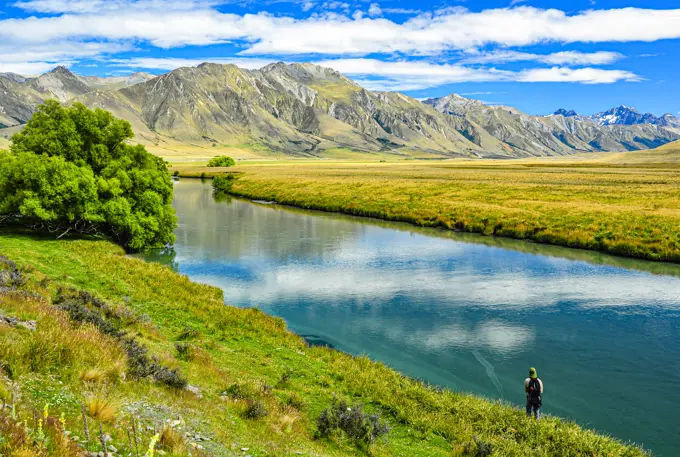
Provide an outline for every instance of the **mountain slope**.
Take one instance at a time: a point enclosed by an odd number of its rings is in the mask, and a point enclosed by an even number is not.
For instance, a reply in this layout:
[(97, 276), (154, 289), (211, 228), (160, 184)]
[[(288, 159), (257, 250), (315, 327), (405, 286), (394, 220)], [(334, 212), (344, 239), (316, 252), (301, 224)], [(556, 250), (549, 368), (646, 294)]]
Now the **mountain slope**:
[(562, 155), (583, 152), (622, 151), (645, 149), (658, 146), (680, 138), (680, 129), (672, 125), (661, 125), (649, 124), (601, 126), (577, 114), (573, 111), (559, 110), (552, 116), (531, 116), (511, 107), (503, 106), (489, 106), (454, 94), (446, 97), (427, 100), (424, 103), (432, 106), (440, 112), (454, 116), (463, 117), (482, 127), (492, 135), (515, 149), (529, 155)]
[(113, 90), (132, 85), (151, 79), (153, 75), (142, 73), (136, 73), (130, 76), (102, 78), (96, 77), (83, 77), (75, 75), (65, 67), (59, 66), (53, 70), (37, 77), (26, 77), (12, 73), (0, 73), (0, 128), (24, 124), (31, 116), (36, 106), (49, 99), (57, 99), (62, 103), (97, 89), (104, 89)]
[(680, 127), (670, 115), (653, 120), (646, 115), (633, 125), (600, 125), (571, 111), (562, 110), (548, 117), (531, 116), (511, 107), (491, 106), (455, 95), (420, 102), (403, 94), (391, 92), (371, 92), (334, 70), (310, 64), (271, 64), (259, 70), (246, 70), (235, 66), (205, 63), (195, 67), (181, 68), (157, 77), (143, 73), (111, 78), (80, 77), (61, 67), (33, 79), (13, 74), (0, 74), (0, 137), (9, 137), (7, 127), (18, 127), (29, 119), (36, 106), (49, 98), (65, 102), (79, 101), (91, 107), (104, 108), (131, 122), (139, 142), (161, 148), (189, 147), (201, 149), (208, 155), (230, 148), (254, 151), (259, 155), (282, 155), (325, 157), (331, 150), (346, 150), (352, 153), (375, 153), (425, 157), (514, 157), (563, 155), (585, 152), (647, 149), (680, 139)]

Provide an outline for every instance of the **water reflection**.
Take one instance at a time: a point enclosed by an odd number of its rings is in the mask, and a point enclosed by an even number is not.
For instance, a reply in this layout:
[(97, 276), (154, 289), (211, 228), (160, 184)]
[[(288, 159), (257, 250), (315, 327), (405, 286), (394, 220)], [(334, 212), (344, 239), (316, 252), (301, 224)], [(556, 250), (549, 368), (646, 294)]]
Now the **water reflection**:
[[(177, 232), (176, 251), (160, 256), (186, 275), (223, 288), (227, 302), (241, 306), (258, 306), (267, 312), (284, 318), (292, 329), (307, 338), (310, 343), (328, 345), (356, 354), (367, 354), (411, 375), (435, 383), (521, 404), (523, 400), (522, 383), (528, 366), (536, 365), (546, 385), (545, 411), (575, 419), (619, 437), (643, 443), (661, 455), (676, 455), (680, 434), (673, 425), (680, 394), (675, 387), (680, 381), (680, 267), (622, 259), (594, 253), (424, 229), (409, 226), (253, 204), (236, 199), (215, 203), (208, 185), (184, 180), (176, 186), (175, 205), (181, 222)], [(649, 373), (664, 383), (649, 383)]]

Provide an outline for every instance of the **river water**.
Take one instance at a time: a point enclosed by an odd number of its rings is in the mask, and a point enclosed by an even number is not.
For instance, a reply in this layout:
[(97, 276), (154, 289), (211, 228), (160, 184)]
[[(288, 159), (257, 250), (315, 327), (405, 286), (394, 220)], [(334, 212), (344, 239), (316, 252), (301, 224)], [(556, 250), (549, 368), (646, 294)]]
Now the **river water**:
[(523, 382), (530, 366), (535, 366), (545, 385), (544, 412), (568, 418), (624, 440), (633, 440), (663, 457), (680, 456), (680, 266), (622, 259), (601, 254), (410, 226), (230, 199), (215, 202), (209, 183), (186, 179), (176, 184), (174, 204), (180, 219), (174, 256), (160, 258), (149, 253), (150, 259), (168, 262), (194, 280), (222, 287), (227, 304), (257, 308), (285, 319), (291, 329), (316, 344), (327, 344), (349, 353), (367, 355), (405, 373), (436, 384), (522, 405), (524, 401)]

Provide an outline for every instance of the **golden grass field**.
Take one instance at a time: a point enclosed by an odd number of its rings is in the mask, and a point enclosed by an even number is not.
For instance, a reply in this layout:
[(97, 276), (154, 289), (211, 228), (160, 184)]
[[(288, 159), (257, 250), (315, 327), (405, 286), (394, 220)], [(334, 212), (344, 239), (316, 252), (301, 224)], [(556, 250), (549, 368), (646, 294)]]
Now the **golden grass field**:
[(664, 261), (680, 262), (680, 153), (668, 147), (657, 152), (650, 151), (593, 155), (578, 157), (504, 161), (408, 161), (390, 162), (290, 161), (244, 164), (228, 169), (218, 169), (195, 166), (176, 166), (172, 168), (182, 176), (207, 177), (231, 172), (237, 177), (230, 191), (234, 195), (273, 201), (294, 206), (409, 222), (423, 226), (441, 226), (451, 229), (600, 251), (625, 256)]

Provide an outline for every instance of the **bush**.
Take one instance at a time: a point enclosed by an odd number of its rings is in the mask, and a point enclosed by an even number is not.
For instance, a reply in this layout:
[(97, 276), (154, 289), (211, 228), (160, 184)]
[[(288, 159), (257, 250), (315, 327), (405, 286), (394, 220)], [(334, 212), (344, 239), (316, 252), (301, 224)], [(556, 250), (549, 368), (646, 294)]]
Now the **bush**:
[(259, 400), (255, 399), (256, 400), (248, 400), (246, 409), (244, 413), (245, 418), (254, 420), (266, 417), (269, 413), (263, 403)]
[(194, 359), (194, 352), (193, 348), (190, 344), (184, 343), (175, 343), (175, 348), (177, 352), (177, 358), (184, 361), (190, 361)]
[(53, 303), (58, 308), (68, 313), (71, 320), (80, 323), (90, 323), (101, 332), (117, 339), (122, 346), (127, 356), (128, 372), (132, 378), (140, 379), (148, 377), (152, 377), (159, 382), (173, 388), (186, 388), (187, 382), (176, 369), (171, 369), (162, 365), (157, 359), (148, 356), (146, 348), (139, 343), (132, 337), (126, 336), (125, 332), (121, 330), (119, 322), (109, 320), (105, 317), (114, 318), (118, 317), (111, 306), (86, 291), (68, 290), (60, 289)]
[(491, 443), (480, 440), (476, 435), (472, 437), (475, 444), (469, 443), (464, 447), (464, 454), (468, 456), (475, 457), (489, 457), (493, 452), (493, 446)]
[(296, 393), (293, 393), (284, 399), (284, 404), (293, 408), (296, 410), (301, 412), (305, 410), (307, 406), (304, 400)]
[(207, 167), (229, 167), (237, 165), (233, 158), (226, 156), (219, 156), (213, 158), (208, 162)]
[(257, 395), (256, 388), (255, 390), (252, 386), (240, 384), (232, 384), (226, 389), (224, 393), (232, 398), (236, 400), (250, 400), (254, 399)]
[(317, 433), (319, 437), (329, 437), (337, 430), (341, 430), (350, 439), (359, 445), (370, 445), (379, 438), (389, 433), (389, 427), (377, 414), (369, 415), (363, 411), (363, 404), (350, 405), (345, 401), (338, 401), (334, 398), (333, 403), (331, 407), (323, 411), (317, 420)]
[(133, 136), (131, 125), (126, 121), (117, 119), (109, 112), (98, 109), (93, 111), (78, 103), (67, 109), (55, 101), (49, 101), (39, 107), (22, 131), (13, 136), (10, 152), (0, 152), (0, 222), (10, 222), (53, 233), (59, 237), (72, 233), (102, 235), (110, 238), (129, 251), (161, 246), (174, 242), (173, 230), (177, 220), (172, 204), (173, 185), (164, 160), (149, 154), (142, 145), (132, 146), (124, 142)]
[(229, 173), (226, 177), (220, 176), (214, 177), (212, 182), (213, 190), (214, 194), (226, 193), (230, 192), (232, 188), (235, 178), (233, 174)]
[(0, 289), (14, 290), (21, 287), (25, 284), (26, 280), (16, 264), (12, 261), (3, 256), (0, 255)]

